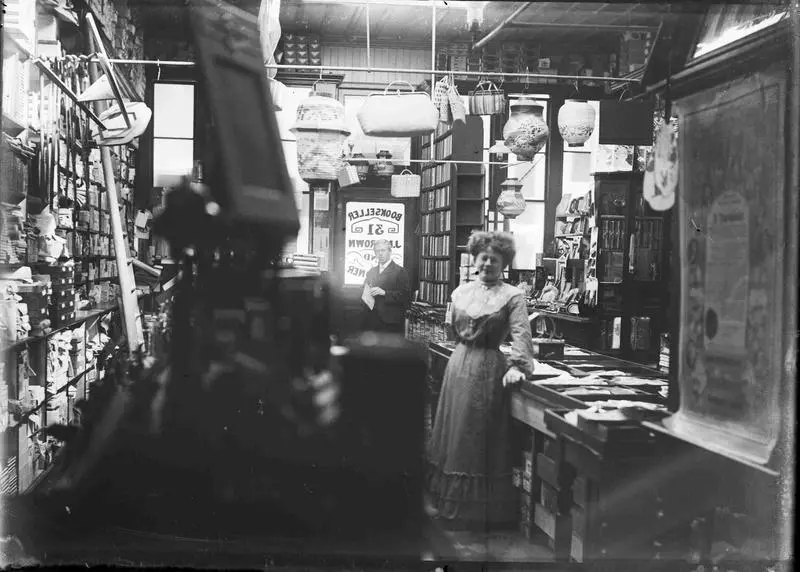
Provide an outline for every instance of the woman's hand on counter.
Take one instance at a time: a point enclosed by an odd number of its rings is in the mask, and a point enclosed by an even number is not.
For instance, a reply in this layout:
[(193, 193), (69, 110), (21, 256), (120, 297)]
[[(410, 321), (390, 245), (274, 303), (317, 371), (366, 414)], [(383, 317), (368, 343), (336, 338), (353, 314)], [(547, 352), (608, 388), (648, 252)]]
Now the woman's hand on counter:
[(522, 371), (515, 367), (511, 367), (506, 373), (503, 378), (503, 383), (504, 387), (508, 387), (513, 385), (518, 384), (525, 380), (526, 376)]

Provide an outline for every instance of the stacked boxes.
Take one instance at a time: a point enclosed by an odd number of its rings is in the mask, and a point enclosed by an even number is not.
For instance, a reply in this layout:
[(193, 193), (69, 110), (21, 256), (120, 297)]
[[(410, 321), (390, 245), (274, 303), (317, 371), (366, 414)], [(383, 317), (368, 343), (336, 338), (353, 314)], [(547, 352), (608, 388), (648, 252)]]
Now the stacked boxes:
[(622, 36), (620, 40), (619, 58), (618, 62), (619, 68), (619, 75), (623, 76), (627, 74), (635, 71), (644, 66), (652, 48), (653, 36), (652, 32), (625, 32)]
[(499, 45), (488, 45), (483, 48), (481, 55), (481, 63), (483, 71), (490, 72), (501, 72), (501, 59), (502, 51)]
[(30, 335), (43, 335), (50, 325), (49, 316), (49, 308), (52, 291), (50, 283), (43, 283), (21, 284), (17, 285), (17, 292), (27, 306), (30, 329)]
[(73, 265), (60, 265), (58, 266), (39, 266), (37, 269), (40, 275), (49, 276), (51, 291), (50, 319), (53, 326), (57, 327), (75, 319), (75, 270)]
[(521, 66), (522, 58), (522, 44), (518, 42), (504, 42), (502, 45), (501, 59), (500, 63), (501, 69), (504, 73), (524, 73), (526, 70)]
[[(453, 43), (448, 48), (448, 54), (450, 62), (450, 70), (454, 72), (462, 72), (468, 70), (468, 63), (471, 49), (469, 44), (463, 43)], [(465, 79), (469, 76), (460, 76), (456, 73), (454, 77), (457, 79)]]
[(299, 66), (312, 65), (322, 66), (321, 43), (319, 37), (314, 35), (301, 35), (290, 33), (283, 34), (283, 58), (281, 63), (285, 65), (297, 65)]

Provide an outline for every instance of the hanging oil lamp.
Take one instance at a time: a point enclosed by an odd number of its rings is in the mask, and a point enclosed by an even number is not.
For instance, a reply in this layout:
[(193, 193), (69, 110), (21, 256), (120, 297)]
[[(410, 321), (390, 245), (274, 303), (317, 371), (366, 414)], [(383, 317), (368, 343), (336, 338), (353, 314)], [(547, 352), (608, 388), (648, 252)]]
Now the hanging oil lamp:
[(350, 164), (354, 165), (360, 181), (363, 182), (365, 181), (369, 172), (370, 168), (369, 162), (366, 159), (362, 153), (356, 153), (352, 155), (350, 160)]
[(394, 174), (394, 166), (391, 160), (392, 156), (388, 150), (381, 150), (376, 156), (378, 160), (375, 166), (375, 172), (378, 176), (387, 177)]
[(509, 178), (501, 183), (501, 192), (497, 200), (497, 211), (508, 219), (513, 219), (517, 217), (525, 211), (527, 204), (521, 191), (523, 187), (523, 183), (518, 178)]

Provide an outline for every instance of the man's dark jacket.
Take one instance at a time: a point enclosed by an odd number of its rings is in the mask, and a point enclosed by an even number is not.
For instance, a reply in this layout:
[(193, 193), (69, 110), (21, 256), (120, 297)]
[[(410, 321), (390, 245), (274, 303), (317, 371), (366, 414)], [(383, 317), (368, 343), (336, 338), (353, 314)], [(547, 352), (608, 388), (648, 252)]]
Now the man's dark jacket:
[(374, 267), (367, 272), (365, 284), (371, 287), (380, 287), (386, 292), (385, 296), (376, 296), (374, 308), (371, 312), (368, 307), (364, 306), (364, 311), (366, 312), (365, 329), (384, 330), (382, 329), (399, 330), (403, 328), (405, 317), (405, 312), (408, 306), (410, 298), (410, 282), (406, 270), (391, 260), (385, 270), (380, 274), (378, 266)]

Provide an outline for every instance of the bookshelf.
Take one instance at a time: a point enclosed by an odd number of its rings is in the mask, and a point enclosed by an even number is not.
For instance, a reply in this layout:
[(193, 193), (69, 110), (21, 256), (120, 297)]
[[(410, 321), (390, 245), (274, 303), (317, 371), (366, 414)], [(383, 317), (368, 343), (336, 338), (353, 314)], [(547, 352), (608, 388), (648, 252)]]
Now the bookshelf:
[[(420, 225), (419, 301), (438, 306), (446, 305), (451, 292), (462, 280), (462, 255), (466, 253), (466, 244), (471, 233), (484, 227), (485, 210), (484, 167), (479, 164), (454, 165), (455, 164), (427, 164), (421, 169)], [(422, 138), (420, 146), (420, 159), (429, 161), (444, 160), (482, 161), (483, 123), (480, 117), (468, 115), (466, 124), (458, 123), (453, 126), (441, 125), (433, 135)]]

